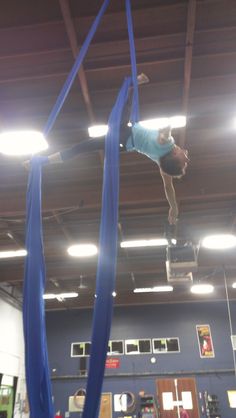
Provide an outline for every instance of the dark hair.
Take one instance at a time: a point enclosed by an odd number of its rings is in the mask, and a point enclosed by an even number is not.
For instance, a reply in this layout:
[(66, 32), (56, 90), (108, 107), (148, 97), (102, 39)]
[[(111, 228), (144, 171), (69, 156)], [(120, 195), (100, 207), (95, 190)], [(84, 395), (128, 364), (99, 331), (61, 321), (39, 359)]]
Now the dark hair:
[(173, 150), (172, 149), (169, 153), (164, 156), (160, 158), (160, 167), (163, 172), (171, 176), (179, 177), (183, 175), (183, 167), (178, 157), (173, 152)]

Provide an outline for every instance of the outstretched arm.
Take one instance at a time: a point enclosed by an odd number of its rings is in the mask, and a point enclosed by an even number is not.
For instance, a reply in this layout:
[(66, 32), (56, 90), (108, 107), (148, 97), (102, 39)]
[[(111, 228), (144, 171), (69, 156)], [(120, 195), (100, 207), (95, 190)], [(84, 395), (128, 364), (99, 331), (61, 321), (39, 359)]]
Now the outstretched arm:
[(168, 220), (170, 224), (176, 224), (178, 216), (178, 206), (177, 204), (175, 190), (173, 185), (173, 181), (172, 177), (164, 173), (160, 170), (160, 172), (163, 181), (165, 194), (170, 207), (169, 211)]

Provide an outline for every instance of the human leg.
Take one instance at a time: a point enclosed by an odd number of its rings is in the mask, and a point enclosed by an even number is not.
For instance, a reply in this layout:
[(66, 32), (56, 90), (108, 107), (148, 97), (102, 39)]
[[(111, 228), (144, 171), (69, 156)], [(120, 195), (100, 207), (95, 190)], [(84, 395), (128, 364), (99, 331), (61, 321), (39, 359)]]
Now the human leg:
[(94, 152), (95, 151), (104, 150), (105, 142), (105, 137), (99, 137), (101, 138), (87, 139), (81, 142), (70, 148), (61, 151), (51, 155), (48, 158), (50, 163), (57, 163), (66, 161), (75, 157), (78, 155), (86, 153)]

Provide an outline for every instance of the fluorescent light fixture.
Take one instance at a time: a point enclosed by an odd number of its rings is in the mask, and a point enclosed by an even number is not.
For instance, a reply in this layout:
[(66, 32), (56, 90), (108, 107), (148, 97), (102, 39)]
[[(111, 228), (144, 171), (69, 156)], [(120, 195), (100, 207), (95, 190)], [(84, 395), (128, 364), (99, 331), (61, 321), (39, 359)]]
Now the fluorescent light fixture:
[(34, 154), (40, 151), (46, 150), (48, 148), (48, 144), (44, 136), (41, 132), (32, 130), (26, 131), (8, 131), (0, 133), (0, 152), (6, 155), (13, 156), (21, 156), (25, 155)]
[(147, 129), (162, 129), (168, 126), (169, 124), (169, 119), (167, 118), (154, 118), (156, 119), (152, 119), (144, 120), (139, 122), (141, 126)]
[(185, 127), (187, 122), (186, 119), (186, 117), (182, 115), (178, 115), (180, 116), (174, 116), (169, 118), (169, 124), (171, 127), (173, 129)]
[(160, 118), (152, 119), (141, 121), (139, 122), (141, 126), (145, 127), (147, 129), (162, 129), (170, 125), (172, 129), (177, 128), (185, 127), (186, 125), (186, 117), (181, 115), (178, 116), (174, 116), (169, 118)]
[(19, 257), (23, 257), (27, 255), (27, 251), (25, 249), (21, 249), (19, 250), (5, 251), (1, 251), (0, 254), (0, 259), (11, 258)]
[(55, 296), (58, 297), (58, 296), (62, 298), (74, 298), (78, 297), (78, 293), (76, 292), (69, 292), (65, 293), (61, 293), (58, 295)]
[(70, 256), (77, 257), (87, 257), (91, 256), (96, 255), (98, 251), (96, 246), (93, 244), (76, 244), (78, 245), (73, 245), (68, 248), (67, 251)]
[(56, 295), (54, 294), (44, 294), (43, 297), (43, 299), (48, 300), (57, 298), (56, 297)]
[(78, 293), (74, 292), (66, 292), (68, 293), (52, 294), (45, 294), (43, 295), (43, 299), (47, 300), (56, 299), (60, 301), (67, 298), (74, 298), (78, 297)]
[[(176, 115), (178, 116), (158, 118), (140, 121), (140, 125), (147, 129), (162, 129), (170, 125), (172, 129), (177, 128), (185, 127), (186, 125), (186, 117), (182, 115)], [(94, 138), (104, 136), (107, 134), (108, 130), (108, 125), (95, 125), (88, 128), (89, 137)]]
[(236, 289), (236, 283), (235, 281), (232, 285), (233, 288)]
[(220, 234), (216, 235), (212, 235), (208, 236), (203, 239), (201, 244), (204, 248), (213, 249), (228, 249), (233, 247), (236, 246), (236, 236), (229, 234)]
[(191, 293), (198, 294), (208, 294), (213, 292), (214, 291), (214, 287), (212, 285), (208, 284), (196, 284), (198, 285), (193, 285), (191, 288)]
[(95, 125), (88, 128), (89, 137), (94, 138), (104, 136), (107, 134), (108, 130), (108, 125)]
[(166, 246), (168, 243), (167, 239), (163, 238), (160, 238), (156, 239), (149, 239), (141, 240), (123, 241), (120, 244), (121, 249), (122, 248), (133, 248), (142, 247), (161, 246)]
[(136, 288), (132, 291), (135, 293), (144, 293), (167, 292), (171, 292), (173, 291), (173, 287), (171, 286), (154, 286), (156, 287), (144, 288)]

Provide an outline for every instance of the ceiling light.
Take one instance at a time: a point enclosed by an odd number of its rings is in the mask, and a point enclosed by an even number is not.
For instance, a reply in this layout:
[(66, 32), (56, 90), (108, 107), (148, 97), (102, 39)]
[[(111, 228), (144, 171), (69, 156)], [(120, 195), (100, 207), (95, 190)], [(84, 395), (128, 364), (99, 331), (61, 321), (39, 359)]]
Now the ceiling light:
[(236, 286), (236, 282), (235, 281), (232, 285), (232, 286), (235, 290)]
[(22, 257), (27, 255), (27, 251), (25, 249), (21, 249), (19, 250), (5, 251), (1, 251), (0, 254), (0, 259), (11, 258), (18, 257)]
[(205, 237), (202, 241), (201, 245), (206, 248), (211, 249), (227, 249), (236, 246), (236, 236), (229, 234), (219, 234), (217, 235), (213, 235)]
[(173, 291), (173, 287), (171, 286), (154, 286), (156, 287), (144, 288), (136, 288), (132, 291), (135, 293), (144, 293), (165, 292), (169, 292)]
[(152, 119), (144, 120), (139, 122), (141, 126), (147, 129), (162, 129), (168, 126), (169, 124), (169, 119), (167, 118), (154, 118), (156, 119)]
[(76, 292), (68, 292), (66, 293), (61, 293), (58, 295), (56, 295), (56, 297), (59, 296), (62, 298), (74, 298), (78, 297), (78, 293)]
[(167, 239), (163, 238), (158, 238), (160, 239), (149, 239), (141, 240), (123, 241), (120, 244), (121, 249), (122, 248), (132, 248), (141, 247), (160, 246), (166, 246), (168, 243)]
[(112, 293), (113, 298), (114, 297), (118, 296), (117, 295), (117, 294), (114, 290)]
[(79, 245), (74, 245), (70, 246), (67, 250), (68, 254), (74, 257), (87, 257), (91, 256), (96, 255), (98, 251), (96, 246), (93, 244), (77, 244)]
[(48, 300), (57, 298), (56, 297), (56, 295), (54, 294), (44, 294), (43, 297), (43, 299)]
[[(162, 129), (170, 125), (172, 129), (177, 128), (185, 127), (186, 125), (186, 117), (182, 115), (178, 115), (178, 116), (158, 118), (140, 121), (140, 125), (147, 129)], [(108, 125), (95, 125), (88, 128), (89, 137), (94, 138), (104, 136), (107, 134), (108, 130)]]
[(159, 118), (140, 121), (140, 125), (147, 129), (162, 129), (168, 126), (169, 126), (173, 129), (174, 128), (178, 128), (185, 127), (186, 125), (186, 117), (184, 116), (172, 116), (174, 117), (166, 118)]
[(186, 121), (186, 117), (181, 115), (177, 116), (174, 116), (169, 118), (169, 124), (173, 130), (175, 128), (180, 128), (185, 127), (187, 122)]
[(214, 287), (212, 285), (208, 284), (196, 284), (198, 285), (193, 285), (191, 288), (191, 292), (195, 294), (208, 294), (213, 292), (214, 291)]
[(74, 298), (78, 297), (78, 293), (74, 292), (66, 292), (68, 293), (52, 294), (45, 294), (43, 295), (43, 299), (47, 300), (54, 299), (62, 300), (68, 298)]
[(12, 131), (2, 132), (0, 135), (0, 152), (6, 155), (15, 156), (20, 156), (25, 155), (34, 154), (40, 151), (46, 150), (48, 148), (48, 144), (42, 133), (38, 131), (28, 130), (30, 131)]
[(108, 130), (108, 125), (95, 125), (88, 128), (89, 137), (94, 138), (104, 136), (107, 134)]

